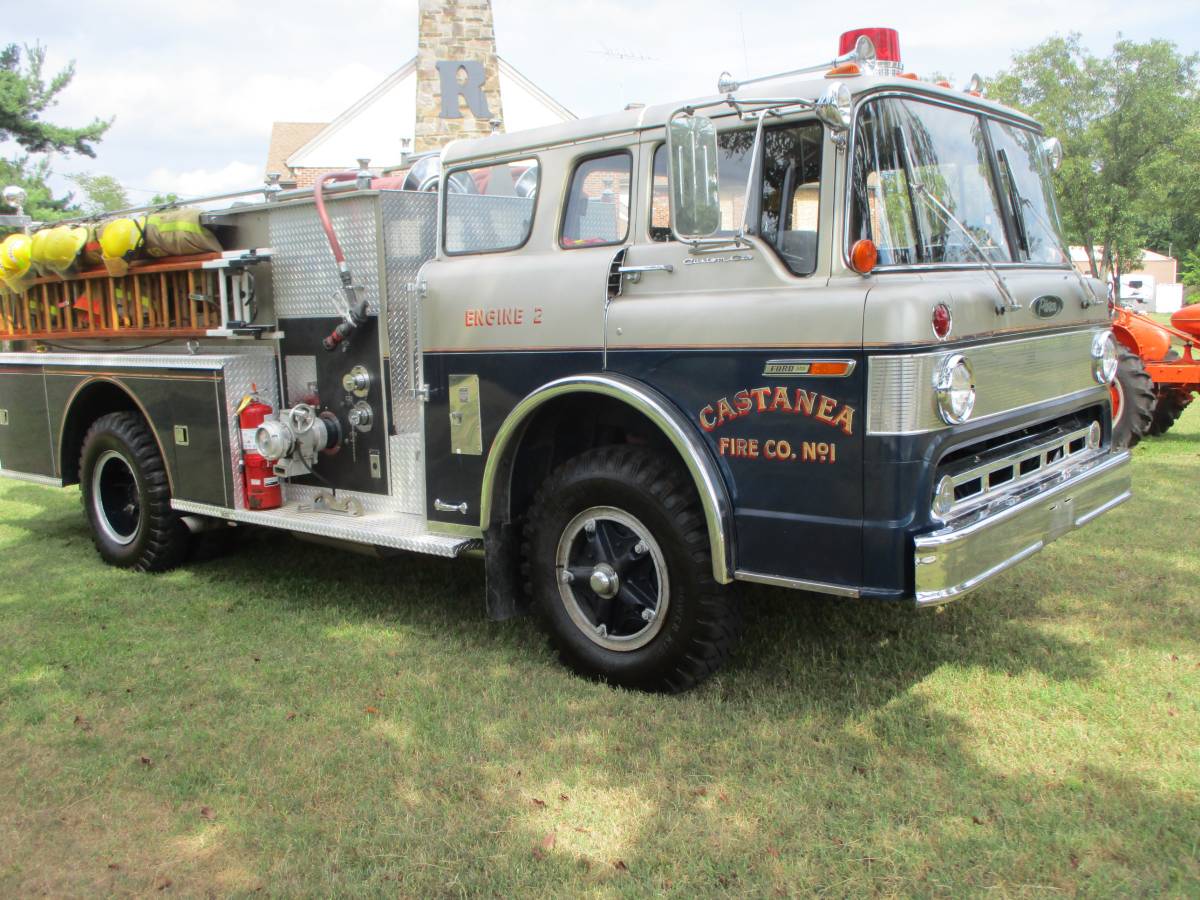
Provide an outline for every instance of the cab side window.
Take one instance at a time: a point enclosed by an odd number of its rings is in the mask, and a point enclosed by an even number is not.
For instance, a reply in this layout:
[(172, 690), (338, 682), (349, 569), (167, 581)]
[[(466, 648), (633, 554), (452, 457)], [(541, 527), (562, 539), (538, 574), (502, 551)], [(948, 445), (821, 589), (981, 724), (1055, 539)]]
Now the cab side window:
[[(772, 245), (795, 275), (810, 275), (816, 268), (822, 153), (824, 137), (823, 126), (815, 122), (765, 128), (761, 164), (761, 178), (755, 195), (757, 232)], [(719, 133), (720, 160), (721, 236), (732, 236), (742, 224), (745, 213), (745, 189), (751, 162), (750, 155), (754, 141), (754, 130), (741, 129)], [(653, 241), (671, 240), (665, 145), (659, 145), (655, 154), (650, 234)]]
[(632, 155), (623, 151), (585, 160), (578, 164), (573, 175), (564, 212), (559, 244), (566, 249), (622, 243), (628, 234), (632, 170)]
[(527, 241), (532, 230), (538, 183), (538, 164), (536, 158), (459, 170), (447, 175), (444, 186), (446, 197), (444, 232), (445, 251), (449, 254), (485, 253), (516, 249)]

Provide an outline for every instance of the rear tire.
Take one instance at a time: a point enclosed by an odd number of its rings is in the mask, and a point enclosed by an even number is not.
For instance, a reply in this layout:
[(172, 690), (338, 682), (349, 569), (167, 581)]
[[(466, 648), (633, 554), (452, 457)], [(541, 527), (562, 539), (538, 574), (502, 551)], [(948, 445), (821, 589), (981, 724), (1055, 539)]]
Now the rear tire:
[(84, 438), (80, 464), (80, 482), (83, 505), (97, 551), (110, 565), (148, 572), (164, 571), (179, 565), (186, 557), (190, 543), (188, 528), (171, 508), (169, 484), (164, 463), (151, 431), (142, 417), (132, 412), (118, 412), (103, 416), (94, 422)]
[(1175, 388), (1159, 388), (1153, 414), (1153, 418), (1148, 434), (1155, 437), (1163, 435), (1173, 426), (1190, 403), (1192, 398), (1190, 394), (1185, 395)]
[(1155, 398), (1152, 381), (1146, 371), (1141, 358), (1124, 347), (1119, 345), (1119, 362), (1116, 376), (1110, 388), (1113, 406), (1112, 445), (1115, 450), (1133, 448), (1150, 429), (1153, 419)]
[(740, 635), (740, 617), (733, 594), (714, 581), (706, 523), (693, 485), (683, 472), (646, 449), (622, 446), (590, 450), (560, 466), (543, 485), (534, 501), (525, 530), (524, 552), (527, 589), (563, 662), (579, 674), (634, 689), (671, 692), (689, 690), (717, 670), (729, 657)]

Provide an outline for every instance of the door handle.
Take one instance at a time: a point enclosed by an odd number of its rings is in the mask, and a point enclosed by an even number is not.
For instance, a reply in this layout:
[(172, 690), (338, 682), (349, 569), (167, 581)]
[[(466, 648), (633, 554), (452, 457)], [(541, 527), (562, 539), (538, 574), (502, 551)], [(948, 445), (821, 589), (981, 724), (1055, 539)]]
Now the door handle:
[(643, 273), (654, 272), (660, 271), (670, 273), (674, 271), (674, 266), (670, 264), (657, 264), (653, 265), (633, 266), (620, 266), (617, 271), (620, 274), (629, 278), (630, 282), (635, 284), (640, 282)]

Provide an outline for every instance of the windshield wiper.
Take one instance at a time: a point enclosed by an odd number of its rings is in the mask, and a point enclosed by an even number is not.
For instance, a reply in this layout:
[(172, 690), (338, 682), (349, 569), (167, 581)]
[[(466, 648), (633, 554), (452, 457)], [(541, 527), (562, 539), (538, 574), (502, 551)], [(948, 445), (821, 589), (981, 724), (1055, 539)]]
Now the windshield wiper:
[(1032, 252), (1023, 212), (1023, 206), (1026, 201), (1017, 188), (1013, 171), (1005, 149), (1001, 148), (997, 150), (997, 158), (1003, 168), (1003, 174), (1007, 182), (1009, 202), (1013, 212), (1013, 218), (1014, 228), (1020, 249), (1027, 260)]
[[(1083, 308), (1087, 309), (1095, 303), (1105, 302), (1095, 296), (1094, 292), (1082, 273), (1076, 268), (1070, 255), (1069, 248), (1065, 246), (1059, 237), (1059, 249), (1078, 281), (1081, 289), (1081, 303)], [(1014, 194), (1022, 206), (1031, 212), (1042, 229), (1048, 234), (1057, 236), (1058, 232), (1049, 221), (1034, 205), (1032, 201), (1016, 192), (1014, 187)]]
[[(895, 137), (901, 151), (902, 162), (910, 191), (921, 197), (950, 224), (958, 228), (968, 240), (993, 280), (1004, 301), (995, 304), (996, 314), (1001, 314), (1008, 310), (1018, 310), (1023, 308), (1006, 286), (999, 271), (966, 225), (959, 220), (942, 202), (927, 189), (923, 182), (917, 180), (906, 140), (901, 128), (897, 126)], [(914, 224), (916, 218), (914, 209)]]

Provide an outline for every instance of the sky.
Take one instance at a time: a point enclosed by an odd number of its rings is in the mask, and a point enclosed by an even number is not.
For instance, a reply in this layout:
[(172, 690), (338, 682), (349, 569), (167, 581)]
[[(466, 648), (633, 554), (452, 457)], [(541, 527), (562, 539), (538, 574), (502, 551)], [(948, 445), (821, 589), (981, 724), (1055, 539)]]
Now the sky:
[[(65, 155), (53, 159), (56, 186), (65, 190), (71, 172), (104, 173), (120, 179), (135, 202), (169, 190), (185, 196), (257, 186), (261, 183), (272, 121), (330, 121), (416, 54), (417, 0), (345, 0), (335, 5), (296, 0), (201, 0), (191, 3), (133, 0), (106, 7), (53, 0), (16, 4), (9, 0), (4, 41), (47, 46), (50, 73), (75, 60), (76, 78), (45, 118), (60, 124), (78, 126), (96, 117), (116, 119), (92, 158)], [(898, 28), (904, 62), (911, 72), (951, 74), (961, 84), (974, 72), (988, 75), (1006, 66), (1013, 55), (1052, 35), (1078, 31), (1092, 52), (1105, 54), (1119, 34), (1134, 40), (1169, 38), (1184, 52), (1200, 50), (1200, 5), (1194, 0), (1163, 0), (1140, 4), (1102, 0), (972, 3), (926, 2), (784, 3), (762, 0), (572, 0), (492, 0), (499, 54), (577, 116), (616, 111), (632, 100), (651, 103), (712, 93), (723, 69), (742, 79), (822, 62), (836, 55), (838, 34), (852, 27), (885, 26)], [(16, 147), (0, 145), (0, 155), (13, 156)]]

